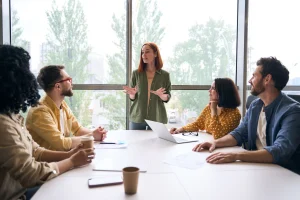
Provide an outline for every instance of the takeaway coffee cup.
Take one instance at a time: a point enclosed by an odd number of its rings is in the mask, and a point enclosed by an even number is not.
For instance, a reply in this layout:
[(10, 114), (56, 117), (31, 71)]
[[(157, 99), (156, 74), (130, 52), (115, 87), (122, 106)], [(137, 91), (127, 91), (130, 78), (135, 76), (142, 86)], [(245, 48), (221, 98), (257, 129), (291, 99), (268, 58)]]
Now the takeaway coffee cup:
[(81, 138), (81, 142), (83, 145), (83, 149), (92, 148), (93, 148), (94, 141), (94, 137), (92, 136), (82, 136)]
[(135, 167), (126, 167), (124, 168), (123, 169), (123, 175), (124, 189), (126, 194), (135, 194), (137, 191), (138, 184), (139, 172), (139, 168)]

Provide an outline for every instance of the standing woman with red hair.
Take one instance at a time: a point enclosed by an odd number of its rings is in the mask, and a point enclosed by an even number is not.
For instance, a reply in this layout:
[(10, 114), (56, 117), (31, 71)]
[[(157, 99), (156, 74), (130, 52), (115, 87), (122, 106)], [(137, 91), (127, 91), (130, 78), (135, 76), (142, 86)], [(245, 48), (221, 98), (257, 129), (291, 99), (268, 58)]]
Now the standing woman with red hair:
[(171, 84), (170, 77), (168, 72), (162, 69), (163, 63), (159, 50), (156, 44), (150, 42), (144, 44), (141, 49), (140, 61), (138, 69), (133, 72), (130, 84), (130, 87), (126, 86), (123, 86), (124, 92), (128, 94), (131, 101), (132, 101), (132, 105), (130, 109), (130, 123), (129, 130), (146, 130), (148, 126), (144, 119), (147, 119), (163, 123), (167, 123), (167, 114), (166, 109), (164, 103), (166, 103), (170, 100), (171, 96)]

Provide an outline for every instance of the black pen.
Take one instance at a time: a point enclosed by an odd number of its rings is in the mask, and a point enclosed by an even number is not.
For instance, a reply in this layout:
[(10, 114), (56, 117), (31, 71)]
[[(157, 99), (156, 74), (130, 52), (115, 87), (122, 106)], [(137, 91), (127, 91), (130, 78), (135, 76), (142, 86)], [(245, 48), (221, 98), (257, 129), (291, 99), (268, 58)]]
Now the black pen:
[(100, 144), (116, 144), (118, 143), (110, 142), (100, 142)]

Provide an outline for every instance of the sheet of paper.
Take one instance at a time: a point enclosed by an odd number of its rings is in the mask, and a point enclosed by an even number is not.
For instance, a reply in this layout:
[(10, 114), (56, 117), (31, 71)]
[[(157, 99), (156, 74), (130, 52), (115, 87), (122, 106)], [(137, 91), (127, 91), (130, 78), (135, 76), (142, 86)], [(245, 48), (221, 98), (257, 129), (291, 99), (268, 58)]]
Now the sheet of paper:
[(197, 169), (201, 167), (206, 161), (205, 160), (207, 156), (205, 153), (205, 155), (201, 153), (192, 151), (184, 154), (181, 154), (171, 158), (169, 158), (163, 161), (164, 163), (180, 167), (191, 169)]

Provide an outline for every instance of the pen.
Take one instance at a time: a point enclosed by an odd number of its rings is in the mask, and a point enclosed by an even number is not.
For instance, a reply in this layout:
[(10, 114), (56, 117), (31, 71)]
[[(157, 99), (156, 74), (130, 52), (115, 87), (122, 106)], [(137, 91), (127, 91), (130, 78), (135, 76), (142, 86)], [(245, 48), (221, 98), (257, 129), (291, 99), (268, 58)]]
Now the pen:
[(118, 143), (110, 142), (100, 142), (100, 144), (116, 144)]

